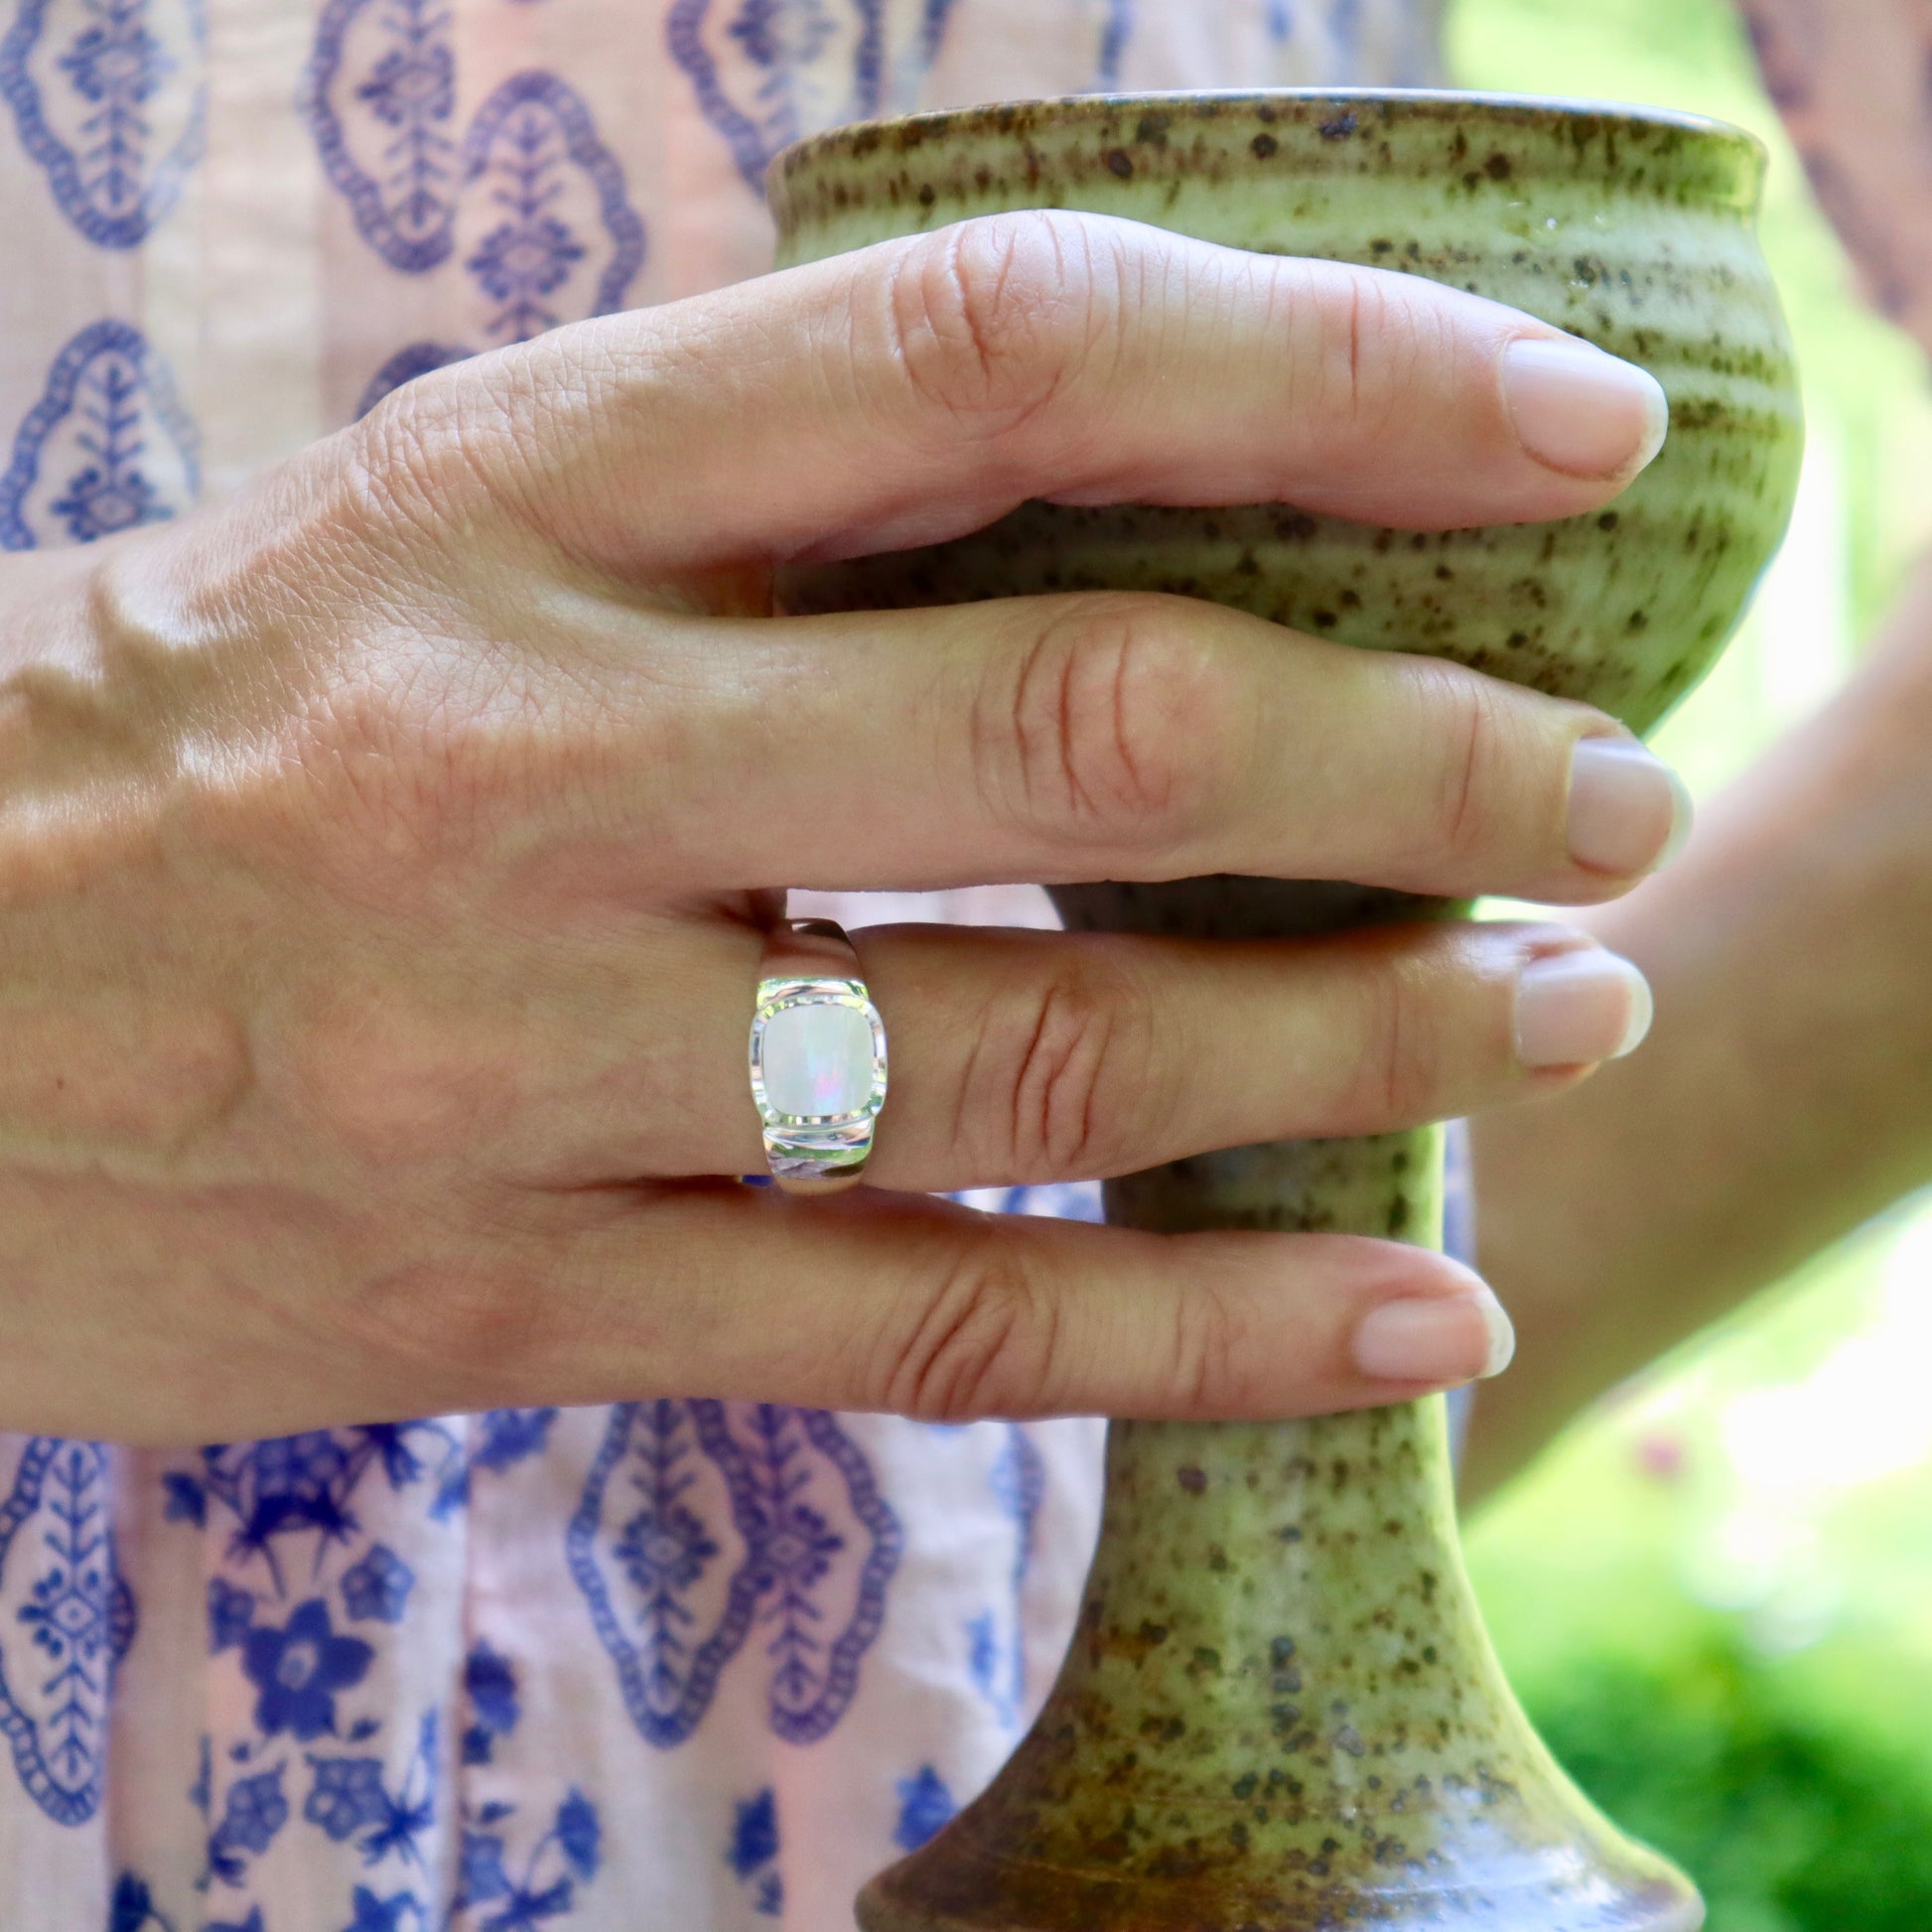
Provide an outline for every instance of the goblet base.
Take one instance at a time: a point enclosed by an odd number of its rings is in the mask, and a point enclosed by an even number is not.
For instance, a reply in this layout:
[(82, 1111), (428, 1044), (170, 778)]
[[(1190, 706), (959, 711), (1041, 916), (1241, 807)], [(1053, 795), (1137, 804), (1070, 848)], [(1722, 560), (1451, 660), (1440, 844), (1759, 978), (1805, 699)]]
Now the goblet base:
[(862, 1932), (1339, 1932), (1346, 1926), (1374, 1927), (1377, 1932), (1698, 1932), (1706, 1920), (1703, 1902), (1671, 1874), (1632, 1882), (1629, 1874), (1579, 1865), (1570, 1852), (1548, 1863), (1564, 1867), (1530, 1876), (1516, 1873), (1383, 1895), (1351, 1890), (1345, 1899), (1203, 1896), (1198, 1887), (1172, 1887), (1005, 1863), (952, 1844), (938, 1861), (914, 1856), (874, 1880), (861, 1894), (856, 1913)]
[[(1696, 1932), (1704, 1913), (1691, 1882), (1596, 1812), (1537, 1738), (1499, 1671), (1454, 1541), (1445, 1403), (1435, 1399), (1275, 1424), (1115, 1423), (1109, 1432), (1106, 1518), (1084, 1601), (1059, 1677), (1031, 1730), (991, 1785), (934, 1839), (875, 1880), (858, 1906), (864, 1932)], [(1223, 1169), (1217, 1219), (1240, 1219), (1243, 1193), (1271, 1211), (1306, 1209), (1296, 1179), (1344, 1217), (1379, 1196), (1432, 1235), (1437, 1134), (1242, 1151)], [(1160, 1225), (1202, 1218), (1203, 1173), (1185, 1186), (1170, 1172), (1117, 1186), (1119, 1218)]]

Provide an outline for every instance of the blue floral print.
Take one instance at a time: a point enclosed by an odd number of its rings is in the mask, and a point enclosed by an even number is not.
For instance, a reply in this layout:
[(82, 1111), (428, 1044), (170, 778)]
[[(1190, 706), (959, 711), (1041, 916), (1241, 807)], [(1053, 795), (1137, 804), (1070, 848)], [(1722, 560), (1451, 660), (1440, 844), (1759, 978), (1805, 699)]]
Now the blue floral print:
[(123, 1871), (117, 1878), (110, 1902), (107, 1932), (174, 1932), (171, 1922), (155, 1907), (148, 1884), (133, 1872)]
[(895, 1833), (895, 1844), (904, 1852), (916, 1851), (930, 1840), (956, 1814), (957, 1806), (946, 1784), (932, 1765), (926, 1764), (897, 1784), (898, 1818)]
[(456, 74), (448, 0), (328, 0), (319, 17), (315, 46), (306, 71), (302, 101), (331, 184), (346, 198), (363, 238), (393, 269), (421, 273), (448, 257), (452, 243), (459, 143), (451, 124), (455, 112)]
[(343, 1932), (427, 1932), (429, 1917), (420, 1899), (412, 1891), (402, 1890), (383, 1898), (368, 1886), (358, 1884), (354, 1888), (351, 1903), (353, 1917)]
[(373, 1544), (365, 1556), (344, 1573), (342, 1584), (343, 1596), (350, 1617), (393, 1624), (401, 1622), (415, 1579), (411, 1568), (383, 1543)]
[(464, 1666), (464, 1687), (474, 1719), (464, 1735), (464, 1762), (478, 1764), (491, 1762), (496, 1740), (514, 1730), (520, 1713), (514, 1672), (510, 1661), (493, 1650), (486, 1641), (480, 1641), (470, 1652)]
[(404, 147), (413, 151), (418, 174), (423, 173), (421, 151), (425, 129), (449, 119), (455, 107), (455, 61), (448, 43), (428, 37), (446, 18), (418, 5), (409, 5), (400, 44), (390, 48), (354, 92), (385, 125), (406, 131)]
[(690, 80), (704, 116), (726, 140), (749, 187), (761, 195), (763, 172), (777, 151), (805, 131), (869, 116), (880, 104), (885, 56), (883, 0), (675, 0), (666, 18), (667, 47)]
[(338, 1635), (333, 1629), (327, 1604), (319, 1597), (302, 1602), (284, 1627), (254, 1625), (243, 1642), (243, 1670), (260, 1694), (255, 1709), (256, 1725), (269, 1736), (285, 1730), (305, 1741), (336, 1730), (336, 1693), (361, 1683), (374, 1654), (369, 1644), (355, 1637)]
[(145, 0), (91, 0), (92, 23), (76, 38), (59, 62), (83, 96), (108, 108), (106, 148), (112, 165), (139, 151), (129, 137), (142, 131), (135, 110), (156, 92), (177, 64), (144, 24)]
[[(596, 1877), (602, 1855), (601, 1825), (595, 1804), (574, 1787), (561, 1803), (552, 1824), (516, 1864), (512, 1864), (505, 1832), (465, 1829), (456, 1904), (458, 1908), (492, 1907), (478, 1919), (483, 1932), (534, 1932), (544, 1922), (572, 1912), (579, 1887)], [(513, 1814), (504, 1809), (488, 1822), (499, 1823)]]
[(420, 1839), (435, 1821), (438, 1789), (438, 1744), (441, 1727), (436, 1710), (425, 1711), (418, 1726), (416, 1749), (406, 1765), (399, 1787), (391, 1793), (380, 1757), (307, 1757), (314, 1779), (302, 1815), (337, 1842), (355, 1841), (365, 1865), (375, 1865), (393, 1855), (413, 1863), (421, 1863)]
[(287, 1765), (278, 1764), (268, 1770), (238, 1780), (229, 1787), (223, 1818), (208, 1841), (209, 1864), (214, 1875), (225, 1882), (239, 1883), (245, 1867), (240, 1853), (262, 1854), (289, 1818), (289, 1807), (281, 1785)]
[(901, 1540), (898, 1522), (880, 1494), (875, 1475), (833, 1416), (781, 1405), (660, 1401), (617, 1407), (566, 1539), (571, 1570), (619, 1675), (626, 1706), (645, 1740), (666, 1748), (689, 1737), (709, 1708), (720, 1677), (758, 1626), (764, 1630), (770, 1726), (790, 1741), (809, 1742), (834, 1726), (856, 1690), (860, 1660), (877, 1635)]
[(231, 1584), (219, 1575), (209, 1578), (207, 1588), (207, 1613), (210, 1654), (218, 1654), (243, 1643), (252, 1625), (255, 1602), (253, 1592)]
[(779, 1859), (780, 1845), (775, 1791), (767, 1785), (750, 1799), (738, 1801), (725, 1863), (737, 1878), (751, 1889), (755, 1911), (761, 1916), (778, 1916), (783, 1910), (783, 1886)]

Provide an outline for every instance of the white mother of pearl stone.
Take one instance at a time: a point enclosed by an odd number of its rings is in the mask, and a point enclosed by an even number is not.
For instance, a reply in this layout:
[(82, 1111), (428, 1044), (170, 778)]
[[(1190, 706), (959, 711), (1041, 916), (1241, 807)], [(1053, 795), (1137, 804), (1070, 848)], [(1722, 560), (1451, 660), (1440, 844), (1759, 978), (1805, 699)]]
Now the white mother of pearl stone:
[(868, 1103), (873, 1083), (873, 1037), (866, 1015), (845, 1005), (823, 1003), (792, 1006), (775, 1013), (764, 1023), (761, 1047), (762, 1080), (767, 1103), (773, 1110), (795, 1116), (836, 1116), (860, 1113)]

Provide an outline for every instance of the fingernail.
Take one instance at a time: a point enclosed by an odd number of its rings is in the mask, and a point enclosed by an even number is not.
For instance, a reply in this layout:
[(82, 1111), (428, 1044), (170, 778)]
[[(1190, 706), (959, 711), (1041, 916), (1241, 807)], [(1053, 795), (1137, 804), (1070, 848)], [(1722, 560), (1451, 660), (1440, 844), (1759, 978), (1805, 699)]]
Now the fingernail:
[(1471, 1294), (1404, 1298), (1381, 1305), (1364, 1317), (1355, 1332), (1354, 1353), (1358, 1369), (1369, 1378), (1443, 1384), (1453, 1384), (1498, 1375), (1514, 1355), (1515, 1337), (1509, 1317), (1491, 1291), (1479, 1284)]
[(1660, 383), (1644, 369), (1572, 337), (1513, 340), (1503, 350), (1503, 388), (1508, 409), (1521, 444), (1536, 461), (1569, 475), (1596, 480), (1638, 473), (1654, 459), (1666, 438), (1669, 404)]
[(1628, 875), (1656, 870), (1675, 856), (1689, 836), (1693, 815), (1691, 796), (1681, 777), (1633, 739), (1600, 737), (1580, 740), (1573, 749), (1567, 836), (1570, 855), (1577, 864), (1611, 874)]
[(1515, 1034), (1518, 1061), (1525, 1067), (1575, 1066), (1619, 1057), (1633, 1050), (1649, 1031), (1654, 1005), (1646, 979), (1631, 962), (1600, 948), (1592, 947), (1532, 959), (1520, 971), (1515, 1002)]

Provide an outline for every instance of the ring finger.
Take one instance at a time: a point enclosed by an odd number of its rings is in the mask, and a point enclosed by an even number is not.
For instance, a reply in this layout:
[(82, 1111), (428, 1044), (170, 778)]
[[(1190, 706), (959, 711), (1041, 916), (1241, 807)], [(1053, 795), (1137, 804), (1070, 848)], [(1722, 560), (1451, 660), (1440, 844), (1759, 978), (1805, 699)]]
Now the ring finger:
[[(1222, 1147), (1275, 1140), (1379, 1133), (1557, 1088), (1636, 1044), (1649, 1021), (1649, 993), (1636, 969), (1568, 927), (1503, 923), (1402, 925), (1320, 939), (1239, 942), (916, 925), (864, 928), (852, 934), (864, 976), (891, 1034), (891, 1092), (867, 1177), (878, 1186), (922, 1191), (1114, 1175)], [(757, 931), (709, 929), (683, 973), (674, 1030), (636, 1004), (638, 1035), (607, 1035), (596, 1078), (569, 1082), (519, 1114), (520, 1175), (542, 1185), (760, 1172), (765, 1157), (746, 1075), (745, 1045), (763, 941)], [(559, 1068), (582, 1063), (562, 1042), (547, 1058)]]

